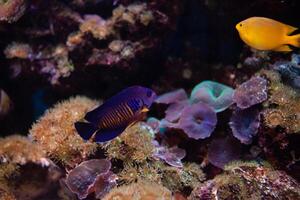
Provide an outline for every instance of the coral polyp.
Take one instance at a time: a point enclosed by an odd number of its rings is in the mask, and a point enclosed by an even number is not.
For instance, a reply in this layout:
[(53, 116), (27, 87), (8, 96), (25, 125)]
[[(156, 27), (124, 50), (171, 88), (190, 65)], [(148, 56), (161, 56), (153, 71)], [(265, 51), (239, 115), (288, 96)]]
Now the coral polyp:
[(86, 112), (92, 109), (99, 104), (98, 102), (84, 97), (77, 96), (64, 101), (57, 104), (52, 108), (45, 113), (32, 127), (30, 131), (30, 135), (37, 144), (41, 146), (44, 151), (46, 151), (47, 155), (65, 165), (70, 165), (72, 166), (96, 151), (97, 144), (92, 143), (88, 142), (84, 142), (77, 132), (74, 126), (75, 122), (83, 118)]

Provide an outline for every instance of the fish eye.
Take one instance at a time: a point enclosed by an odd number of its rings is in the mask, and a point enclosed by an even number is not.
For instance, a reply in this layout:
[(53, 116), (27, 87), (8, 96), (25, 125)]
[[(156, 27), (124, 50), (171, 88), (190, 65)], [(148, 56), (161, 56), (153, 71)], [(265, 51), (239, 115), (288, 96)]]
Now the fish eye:
[(151, 97), (152, 95), (152, 91), (150, 90), (148, 90), (146, 95), (148, 96), (146, 97)]
[(242, 27), (242, 24), (240, 22), (239, 26)]

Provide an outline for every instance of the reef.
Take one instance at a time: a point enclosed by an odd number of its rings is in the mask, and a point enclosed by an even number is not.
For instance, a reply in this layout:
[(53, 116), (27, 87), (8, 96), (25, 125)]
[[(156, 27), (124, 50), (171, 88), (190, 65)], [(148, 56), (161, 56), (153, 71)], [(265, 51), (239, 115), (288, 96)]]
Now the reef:
[(271, 168), (267, 164), (261, 165), (257, 163), (253, 162), (235, 162), (225, 166), (224, 173), (217, 176), (212, 180), (210, 180), (202, 184), (192, 192), (191, 196), (187, 199), (193, 200), (200, 199), (226, 199), (230, 198), (237, 199), (298, 199), (300, 194), (299, 185), (294, 179), (289, 176), (284, 172), (275, 170)]
[[(266, 0), (241, 1), (235, 0), (218, 1), (214, 0), (66, 0), (39, 1), (33, 0), (0, 0), (0, 113), (0, 199), (7, 200), (130, 200), (197, 200), (300, 199), (300, 149), (300, 59), (299, 48), (293, 46), (291, 52), (261, 51), (243, 43), (234, 27), (237, 22), (251, 16), (266, 16), (299, 28), (299, 0), (282, 1)], [(142, 97), (124, 93), (116, 98), (116, 94), (133, 86), (148, 88), (144, 95), (152, 99), (150, 103)], [(99, 142), (100, 134), (106, 138), (114, 138), (104, 142)], [(299, 34), (298, 30), (289, 35)], [(86, 125), (78, 129), (78, 124)]]

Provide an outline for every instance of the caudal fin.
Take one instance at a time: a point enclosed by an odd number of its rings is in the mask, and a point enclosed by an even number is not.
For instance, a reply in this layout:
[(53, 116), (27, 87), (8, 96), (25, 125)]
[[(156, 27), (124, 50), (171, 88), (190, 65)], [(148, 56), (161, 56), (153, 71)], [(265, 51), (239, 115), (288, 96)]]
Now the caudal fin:
[(289, 36), (289, 44), (296, 47), (300, 48), (300, 34), (295, 35)]
[(76, 122), (75, 125), (75, 127), (79, 135), (85, 140), (89, 140), (92, 136), (98, 129), (98, 128), (93, 125), (94, 124), (83, 122)]

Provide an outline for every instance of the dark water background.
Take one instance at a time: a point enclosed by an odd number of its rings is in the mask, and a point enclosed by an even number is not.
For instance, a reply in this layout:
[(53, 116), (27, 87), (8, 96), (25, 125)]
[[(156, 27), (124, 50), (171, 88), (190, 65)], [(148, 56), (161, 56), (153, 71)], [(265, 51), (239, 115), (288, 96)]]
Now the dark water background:
[[(10, 28), (10, 26), (3, 26), (0, 31), (0, 47), (2, 53), (0, 53), (0, 88), (3, 88), (9, 95), (14, 103), (14, 109), (10, 116), (4, 120), (0, 121), (0, 132), (2, 136), (14, 133), (26, 134), (32, 123), (35, 120), (43, 113), (45, 109), (60, 100), (65, 99), (73, 95), (86, 95), (93, 98), (107, 98), (125, 87), (132, 85), (142, 85), (157, 88), (158, 92), (162, 92), (179, 87), (183, 87), (188, 90), (203, 79), (215, 79), (218, 75), (216, 71), (211, 71), (211, 66), (221, 63), (225, 67), (228, 65), (235, 66), (239, 61), (240, 55), (243, 49), (243, 44), (239, 37), (234, 24), (249, 17), (256, 16), (261, 16), (268, 17), (300, 28), (300, 0), (254, 0), (250, 1), (232, 0), (186, 0), (182, 5), (182, 11), (180, 15), (176, 20), (176, 28), (168, 34), (168, 37), (148, 56), (138, 61), (138, 68), (131, 70), (99, 68), (95, 67), (84, 70), (75, 71), (70, 78), (62, 81), (61, 86), (52, 86), (40, 76), (23, 76), (17, 79), (11, 79), (9, 75), (10, 73), (6, 60), (4, 59), (3, 50), (11, 41), (18, 40), (26, 41), (26, 38), (16, 32), (5, 33), (1, 32), (4, 28)], [(175, 73), (181, 66), (175, 64), (167, 69), (163, 67), (167, 61), (176, 58), (193, 64), (191, 69), (193, 74), (199, 74), (199, 78), (188, 81), (182, 80)], [(104, 8), (91, 7), (89, 12), (101, 13), (108, 16), (110, 15), (112, 6), (108, 3)], [(174, 77), (170, 77), (168, 70), (171, 71), (174, 66)], [(164, 81), (170, 79), (169, 85), (165, 86), (161, 85)], [(18, 23), (26, 25), (27, 21), (21, 19)]]

